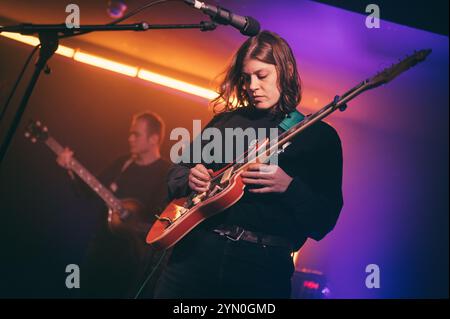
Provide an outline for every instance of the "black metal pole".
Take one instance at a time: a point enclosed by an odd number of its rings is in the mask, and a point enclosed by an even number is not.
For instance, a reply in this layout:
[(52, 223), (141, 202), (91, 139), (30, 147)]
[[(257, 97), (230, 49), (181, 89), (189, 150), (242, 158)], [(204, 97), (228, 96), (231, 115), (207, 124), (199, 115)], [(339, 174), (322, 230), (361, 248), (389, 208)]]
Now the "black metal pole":
[(32, 93), (38, 79), (47, 62), (57, 49), (58, 45), (58, 38), (56, 33), (48, 32), (44, 32), (39, 34), (39, 38), (41, 42), (41, 46), (38, 60), (35, 66), (35, 69), (17, 111), (7, 132), (4, 140), (0, 148), (0, 164), (2, 163), (15, 132), (20, 123), (20, 121), (25, 110), (29, 99)]
[(111, 25), (82, 25), (77, 28), (69, 28), (64, 24), (23, 24), (12, 26), (8, 26), (0, 27), (0, 32), (13, 32), (28, 35), (39, 33), (40, 34), (44, 32), (50, 32), (62, 35), (70, 36), (79, 34), (89, 33), (95, 31), (145, 31), (153, 29), (191, 29), (196, 28), (202, 31), (209, 31), (214, 30), (218, 25), (212, 21), (201, 21), (200, 23), (194, 24), (150, 24), (143, 22), (131, 24)]

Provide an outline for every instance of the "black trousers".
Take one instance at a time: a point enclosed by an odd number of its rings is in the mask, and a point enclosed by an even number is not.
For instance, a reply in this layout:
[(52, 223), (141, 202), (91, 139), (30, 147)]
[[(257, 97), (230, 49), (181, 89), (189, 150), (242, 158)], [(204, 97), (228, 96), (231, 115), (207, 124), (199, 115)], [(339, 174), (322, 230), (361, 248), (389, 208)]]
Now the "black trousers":
[(294, 267), (291, 252), (288, 248), (262, 246), (257, 244), (243, 241), (233, 241), (211, 231), (195, 229), (175, 246), (168, 262), (157, 284), (154, 297), (162, 299), (193, 298), (289, 298), (291, 290), (291, 277), (294, 271)]

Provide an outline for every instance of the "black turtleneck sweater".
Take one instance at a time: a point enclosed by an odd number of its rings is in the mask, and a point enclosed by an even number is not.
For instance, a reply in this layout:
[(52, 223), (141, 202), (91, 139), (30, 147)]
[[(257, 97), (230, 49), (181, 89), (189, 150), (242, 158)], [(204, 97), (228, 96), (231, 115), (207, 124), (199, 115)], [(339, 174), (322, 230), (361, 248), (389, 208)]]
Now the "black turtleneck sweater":
[[(199, 227), (205, 229), (212, 229), (219, 224), (234, 225), (240, 226), (248, 230), (288, 238), (293, 244), (296, 249), (300, 248), (308, 237), (318, 240), (322, 239), (335, 225), (343, 204), (341, 185), (342, 181), (342, 153), (340, 140), (335, 130), (327, 124), (319, 121), (293, 138), (292, 142), (278, 158), (278, 166), (294, 179), (284, 193), (274, 193), (256, 194), (248, 191), (250, 184), (246, 187), (244, 195), (237, 203), (210, 219), (202, 223)], [(216, 127), (221, 131), (223, 139), (225, 135), (225, 128), (263, 128), (267, 129), (277, 128), (283, 118), (274, 115), (268, 111), (247, 107), (231, 112), (222, 113), (214, 117), (207, 127)], [(182, 164), (173, 166), (169, 171), (168, 178), (169, 197), (174, 198), (186, 196), (190, 191), (188, 184), (189, 169), (197, 164)], [(203, 164), (215, 171), (225, 166), (227, 163)], [(202, 147), (210, 141), (202, 141)], [(221, 147), (225, 149), (224, 140)], [(242, 154), (233, 154), (237, 156)]]

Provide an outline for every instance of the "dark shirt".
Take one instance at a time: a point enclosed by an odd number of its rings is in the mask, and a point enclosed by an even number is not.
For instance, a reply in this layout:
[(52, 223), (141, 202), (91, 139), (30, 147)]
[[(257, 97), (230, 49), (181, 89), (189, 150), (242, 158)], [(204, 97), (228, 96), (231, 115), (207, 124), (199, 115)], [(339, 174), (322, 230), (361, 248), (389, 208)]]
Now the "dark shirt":
[[(294, 179), (284, 193), (275, 193), (255, 194), (248, 191), (252, 186), (247, 186), (243, 197), (235, 204), (217, 215), (202, 223), (199, 227), (211, 229), (220, 224), (240, 226), (248, 230), (288, 238), (293, 244), (296, 250), (300, 248), (308, 237), (318, 240), (322, 239), (335, 225), (343, 204), (341, 185), (342, 181), (342, 153), (340, 140), (335, 130), (327, 124), (320, 121), (303, 131), (291, 140), (292, 144), (288, 146), (278, 159), (278, 166)], [(214, 117), (207, 127), (215, 127), (221, 130), (223, 137), (225, 128), (277, 128), (282, 118), (264, 110), (258, 110), (250, 107), (239, 109), (233, 112), (222, 113)], [(190, 191), (188, 185), (189, 169), (196, 164), (182, 164), (173, 166), (169, 171), (168, 177), (169, 197), (174, 198), (186, 196)], [(214, 171), (226, 165), (222, 163), (203, 164)]]
[(166, 175), (171, 164), (163, 159), (159, 159), (148, 165), (139, 165), (133, 162), (125, 168), (123, 172), (124, 165), (129, 158), (125, 156), (118, 159), (103, 172), (100, 174), (99, 178), (105, 186), (111, 189), (111, 184), (115, 184), (117, 188), (114, 192), (119, 199), (131, 198), (136, 200), (143, 204), (145, 209), (152, 221), (156, 212), (164, 207), (167, 196), (167, 188), (165, 187)]

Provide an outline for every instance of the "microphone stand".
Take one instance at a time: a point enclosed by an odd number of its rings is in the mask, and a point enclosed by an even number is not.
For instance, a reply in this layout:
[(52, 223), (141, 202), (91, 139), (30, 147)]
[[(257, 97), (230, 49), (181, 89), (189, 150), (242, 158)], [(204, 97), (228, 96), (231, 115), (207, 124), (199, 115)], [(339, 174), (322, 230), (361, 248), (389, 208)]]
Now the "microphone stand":
[(20, 123), (23, 114), (27, 106), (30, 97), (41, 73), (48, 61), (53, 55), (57, 49), (59, 44), (59, 39), (94, 31), (146, 31), (152, 29), (188, 29), (197, 28), (203, 31), (210, 31), (216, 28), (217, 24), (211, 21), (202, 21), (198, 24), (188, 24), (150, 25), (145, 22), (132, 24), (112, 25), (87, 25), (76, 28), (69, 28), (64, 24), (22, 24), (11, 26), (0, 27), (0, 32), (14, 32), (28, 35), (37, 33), (40, 41), (40, 46), (39, 57), (36, 63), (34, 72), (28, 84), (17, 111), (1, 145), (0, 150), (0, 168), (12, 139)]

